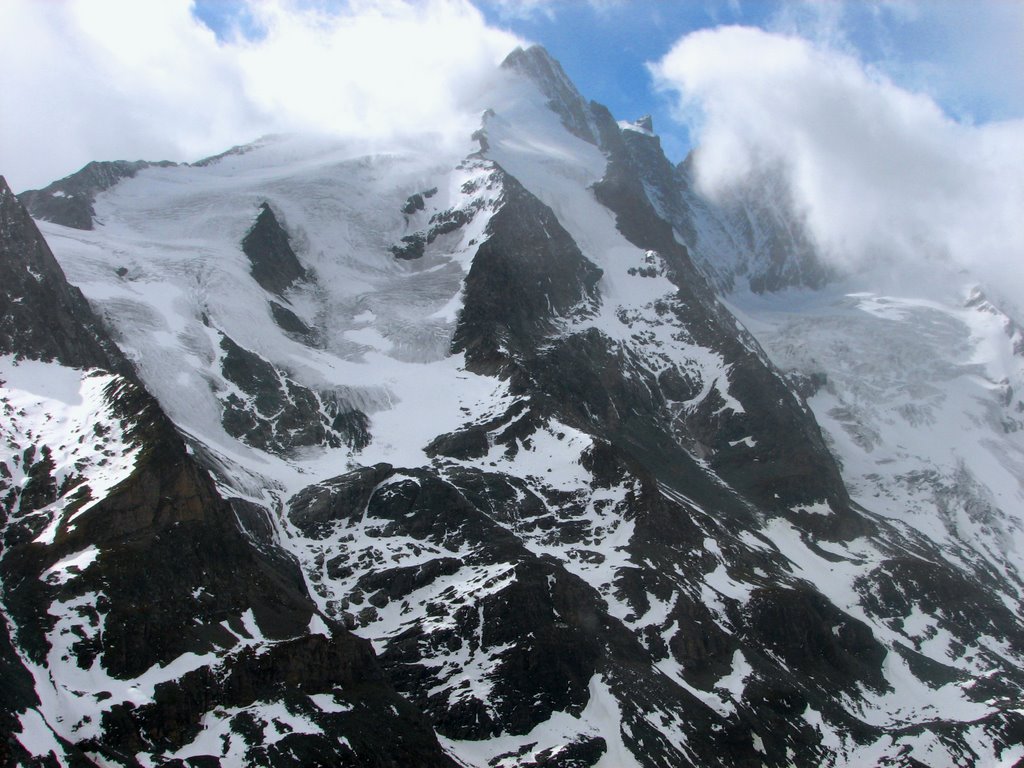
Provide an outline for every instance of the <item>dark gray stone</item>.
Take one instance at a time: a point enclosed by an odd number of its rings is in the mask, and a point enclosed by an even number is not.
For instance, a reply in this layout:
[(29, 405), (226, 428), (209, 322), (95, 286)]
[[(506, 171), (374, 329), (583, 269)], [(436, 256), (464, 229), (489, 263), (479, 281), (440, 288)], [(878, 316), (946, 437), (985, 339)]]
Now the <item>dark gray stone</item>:
[(261, 286), (269, 292), (281, 295), (297, 281), (306, 278), (306, 273), (290, 245), (290, 239), (267, 202), (260, 205), (260, 212), (254, 224), (242, 241), (242, 250), (250, 260), (252, 275)]

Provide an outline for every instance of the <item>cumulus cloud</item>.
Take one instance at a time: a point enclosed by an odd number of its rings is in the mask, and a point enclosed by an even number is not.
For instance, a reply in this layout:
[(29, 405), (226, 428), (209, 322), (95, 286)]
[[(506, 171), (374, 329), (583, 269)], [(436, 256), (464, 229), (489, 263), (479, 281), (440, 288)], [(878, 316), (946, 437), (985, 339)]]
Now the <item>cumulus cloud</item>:
[(1024, 108), (1024, 4), (1002, 0), (972, 0), (970, 4), (957, 0), (834, 0), (824, 3), (813, 0), (791, 0), (780, 6), (768, 24), (770, 31), (798, 35), (872, 61), (905, 86), (935, 96), (947, 112), (965, 120), (985, 120), (1019, 116)]
[(16, 190), (39, 185), (71, 172), (92, 159), (158, 159), (191, 160), (274, 131), (310, 130), (354, 137), (386, 139), (407, 132), (437, 132), (441, 140), (471, 131), (478, 116), (467, 112), (503, 57), (520, 41), (508, 33), (488, 26), (480, 12), (465, 0), (352, 0), (332, 11), (287, 0), (246, 0), (242, 9), (257, 35), (235, 35), (221, 40), (192, 14), (192, 0), (92, 0), (88, 3), (4, 0), (0, 8), (0, 169)]
[(743, 181), (752, 171), (778, 167), (786, 177), (811, 232), (825, 253), (849, 266), (894, 259), (919, 266), (939, 261), (970, 269), (991, 284), (1006, 287), (1011, 278), (1018, 305), (1024, 305), (1024, 279), (1018, 278), (1024, 247), (1024, 120), (968, 126), (949, 118), (930, 97), (905, 90), (850, 55), (801, 39), (742, 26), (695, 32), (681, 39), (652, 69), (659, 86), (677, 94), (679, 116), (689, 124), (700, 148), (696, 156), (699, 182), (711, 196)]

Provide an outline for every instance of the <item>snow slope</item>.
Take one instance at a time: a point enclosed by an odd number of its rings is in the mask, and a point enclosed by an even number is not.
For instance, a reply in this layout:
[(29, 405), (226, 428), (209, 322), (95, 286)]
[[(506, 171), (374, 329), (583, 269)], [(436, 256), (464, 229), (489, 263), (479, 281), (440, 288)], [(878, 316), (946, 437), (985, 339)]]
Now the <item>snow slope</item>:
[[(223, 335), (270, 362), (299, 384), (363, 410), (371, 417), (375, 439), (362, 463), (374, 461), (383, 452), (399, 463), (419, 464), (429, 438), (455, 425), (466, 402), (486, 401), (495, 385), (486, 382), (470, 392), (475, 378), (459, 372), (457, 361), (446, 359), (468, 255), (486, 225), (487, 210), (459, 231), (435, 238), (419, 261), (396, 260), (389, 249), (425, 224), (432, 214), (475, 204), (486, 208), (487, 188), (468, 194), (462, 190), (486, 182), (488, 166), (404, 148), (372, 155), (325, 140), (291, 137), (273, 139), (245, 154), (231, 155), (203, 167), (148, 169), (98, 198), (98, 228), (92, 233), (44, 223), (42, 228), (74, 281), (118, 334), (118, 341), (177, 425), (230, 463), (237, 463), (281, 486), (284, 496), (344, 465), (347, 460), (313, 445), (295, 457), (272, 457), (241, 445), (221, 428), (222, 399), (233, 389), (221, 370)], [(319, 343), (312, 347), (287, 335), (273, 320), (268, 294), (254, 281), (239, 244), (266, 200), (285, 222), (302, 263), (316, 278), (293, 288), (285, 298), (292, 312), (319, 333)], [(424, 211), (404, 214), (401, 209), (411, 195), (436, 188)]]
[[(866, 286), (885, 286), (892, 278), (869, 274), (853, 276), (820, 292), (786, 292), (768, 296), (738, 295), (731, 297), (733, 308), (781, 368), (809, 376), (822, 373), (827, 381), (808, 401), (843, 466), (843, 475), (854, 499), (870, 510), (909, 527), (940, 545), (948, 558), (967, 570), (991, 568), (1019, 585), (1024, 511), (1024, 435), (1021, 431), (1021, 386), (1024, 381), (1024, 358), (1020, 353), (1020, 333), (1013, 320), (986, 300), (976, 287), (953, 275), (945, 281), (918, 282), (918, 291), (870, 292)], [(1005, 596), (1015, 612), (1021, 611), (1016, 594)]]

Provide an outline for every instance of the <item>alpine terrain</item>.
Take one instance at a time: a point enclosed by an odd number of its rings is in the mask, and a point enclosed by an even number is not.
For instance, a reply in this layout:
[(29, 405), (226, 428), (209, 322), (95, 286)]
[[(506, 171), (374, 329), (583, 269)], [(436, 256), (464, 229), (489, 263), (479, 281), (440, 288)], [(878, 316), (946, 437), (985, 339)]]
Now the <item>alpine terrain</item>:
[(1024, 330), (970, 275), (939, 270), (925, 283), (869, 269), (845, 273), (820, 257), (780, 179), (765, 171), (721, 201), (700, 194), (691, 158), (676, 168), (666, 158), (649, 119), (618, 123), (602, 105), (586, 101), (541, 47), (511, 53), (479, 103), (479, 129), (453, 150), (423, 135), (372, 148), (326, 136), (274, 135), (196, 163), (97, 162), (45, 188), (16, 195), (0, 184), (0, 670), (0, 764), (43, 766), (471, 766), (475, 768), (745, 766), (1007, 766), (1024, 764), (1024, 486)]

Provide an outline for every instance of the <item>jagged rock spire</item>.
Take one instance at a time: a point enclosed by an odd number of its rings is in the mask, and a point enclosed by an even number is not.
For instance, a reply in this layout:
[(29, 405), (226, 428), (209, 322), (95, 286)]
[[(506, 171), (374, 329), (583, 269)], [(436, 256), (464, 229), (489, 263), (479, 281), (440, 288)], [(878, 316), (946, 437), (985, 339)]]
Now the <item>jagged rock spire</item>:
[(547, 105), (558, 114), (569, 131), (580, 138), (593, 144), (598, 144), (598, 134), (587, 102), (578, 91), (559, 63), (541, 45), (534, 45), (525, 49), (518, 47), (509, 54), (502, 64), (502, 68), (520, 73), (532, 80), (549, 100)]

